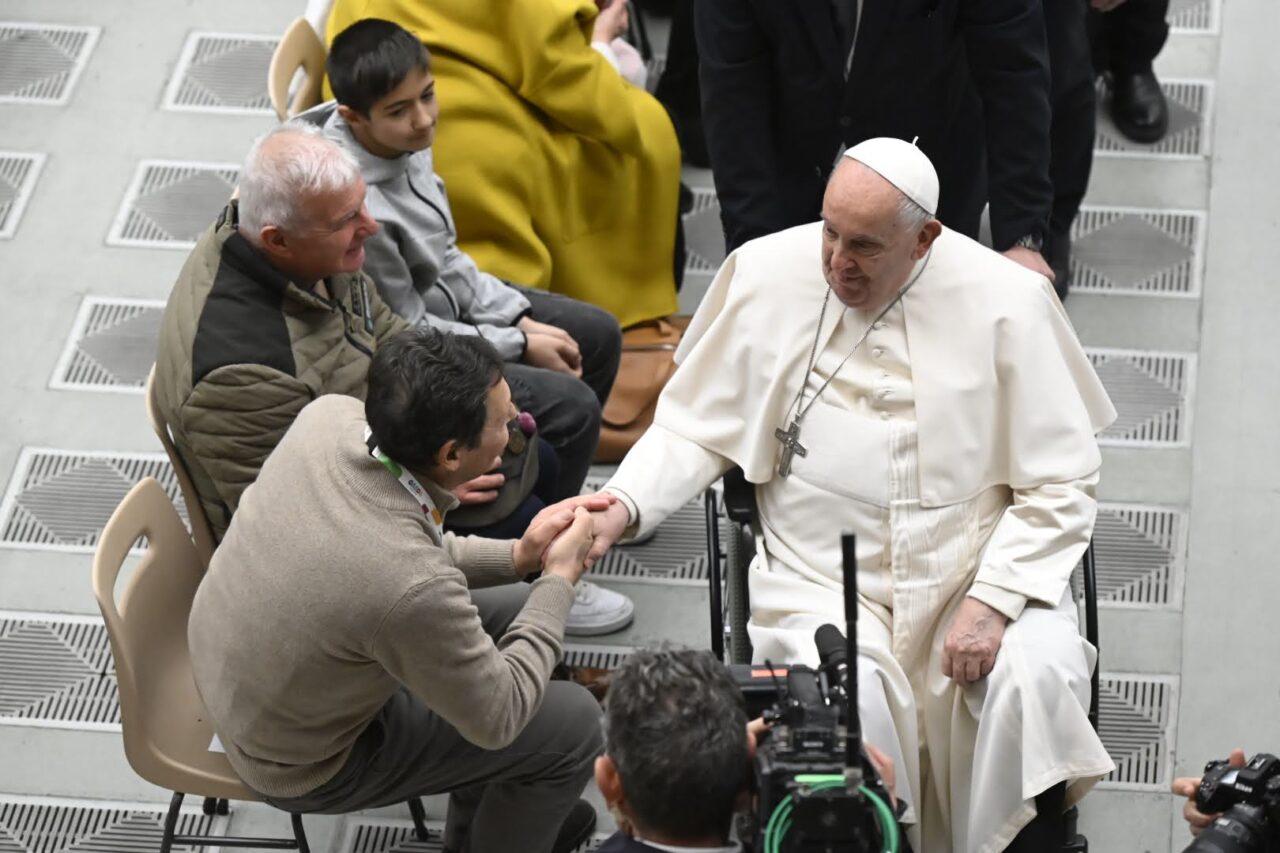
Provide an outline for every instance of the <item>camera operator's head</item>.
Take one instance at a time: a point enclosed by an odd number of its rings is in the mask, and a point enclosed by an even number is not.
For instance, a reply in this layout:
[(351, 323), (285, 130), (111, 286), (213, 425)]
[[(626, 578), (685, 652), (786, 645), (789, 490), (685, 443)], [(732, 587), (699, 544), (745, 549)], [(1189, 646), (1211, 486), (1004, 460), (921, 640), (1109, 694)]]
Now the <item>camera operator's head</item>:
[(636, 835), (650, 842), (683, 845), (725, 843), (736, 806), (743, 789), (749, 760), (747, 719), (741, 694), (726, 668), (707, 650), (638, 651), (613, 675), (608, 694), (605, 719), (606, 751), (596, 762), (596, 780), (607, 803), (632, 825)]
[(478, 336), (463, 336), (420, 329), (406, 331), (378, 347), (369, 369), (365, 407), (366, 419), (383, 454), (447, 489), (481, 475), (496, 466), (509, 439), (508, 424), (517, 414), (503, 375), (501, 358), (491, 344)]

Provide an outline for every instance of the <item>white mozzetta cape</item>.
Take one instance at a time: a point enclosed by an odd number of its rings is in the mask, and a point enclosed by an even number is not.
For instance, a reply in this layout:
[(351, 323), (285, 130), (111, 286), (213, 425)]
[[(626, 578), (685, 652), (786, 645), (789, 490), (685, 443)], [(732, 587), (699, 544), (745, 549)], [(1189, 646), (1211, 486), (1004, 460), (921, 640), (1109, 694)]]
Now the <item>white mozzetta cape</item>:
[[(1084, 477), (1099, 468), (1101, 459), (1095, 438), (1117, 415), (1047, 280), (966, 237), (944, 228), (923, 274), (903, 299), (919, 435), (920, 497), (926, 508), (962, 502), (997, 484), (1022, 489)], [(821, 223), (811, 223), (751, 241), (728, 256), (692, 321), (674, 358), (679, 367), (660, 397), (654, 421), (741, 466), (750, 482), (763, 483), (774, 477), (780, 447), (773, 430), (785, 425), (805, 370), (826, 286), (821, 267)], [(840, 306), (833, 298), (818, 349), (825, 347)]]

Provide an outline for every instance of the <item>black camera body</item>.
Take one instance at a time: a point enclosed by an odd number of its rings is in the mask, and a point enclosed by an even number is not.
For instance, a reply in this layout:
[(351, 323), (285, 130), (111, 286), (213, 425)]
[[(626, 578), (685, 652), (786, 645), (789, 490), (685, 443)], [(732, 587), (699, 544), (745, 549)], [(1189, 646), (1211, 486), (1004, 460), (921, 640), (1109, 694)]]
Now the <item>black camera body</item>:
[(1258, 753), (1242, 768), (1232, 768), (1227, 761), (1212, 761), (1207, 764), (1196, 798), (1197, 809), (1206, 814), (1222, 813), (1213, 823), (1205, 829), (1186, 850), (1201, 853), (1280, 853), (1280, 759), (1265, 753)]
[(730, 668), (746, 700), (749, 717), (763, 716), (772, 725), (755, 752), (754, 775), (758, 797), (755, 816), (739, 826), (739, 835), (748, 849), (761, 853), (872, 853), (909, 850), (899, 830), (892, 797), (863, 748), (856, 701), (857, 691), (856, 667), (846, 663), (856, 659), (856, 592), (854, 536), (842, 536), (844, 567), (846, 630), (843, 636), (837, 627), (824, 624), (815, 635), (821, 668), (796, 665), (783, 667), (734, 665)]
[(766, 693), (759, 681), (765, 677), (778, 686), (771, 691), (776, 700), (761, 713), (773, 726), (757, 750), (753, 771), (758, 793), (757, 817), (751, 830), (757, 840), (763, 840), (774, 816), (782, 808), (791, 818), (779, 849), (783, 851), (820, 851), (824, 853), (884, 850), (886, 838), (868, 791), (886, 805), (891, 802), (890, 793), (859, 744), (856, 767), (850, 768), (847, 763), (849, 742), (843, 689), (834, 688), (829, 672), (795, 665), (782, 670), (735, 667), (735, 673), (746, 694), (759, 698)]

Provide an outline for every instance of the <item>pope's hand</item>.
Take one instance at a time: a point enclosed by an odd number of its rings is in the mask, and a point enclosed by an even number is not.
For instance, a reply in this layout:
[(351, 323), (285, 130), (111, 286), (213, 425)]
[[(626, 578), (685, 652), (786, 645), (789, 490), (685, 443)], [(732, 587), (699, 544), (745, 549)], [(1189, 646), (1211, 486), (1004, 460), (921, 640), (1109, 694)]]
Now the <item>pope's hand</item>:
[[(1183, 810), (1184, 817), (1188, 823), (1192, 834), (1197, 835), (1217, 818), (1217, 814), (1207, 815), (1202, 813), (1197, 809), (1195, 800), (1196, 794), (1201, 782), (1200, 777), (1181, 777), (1174, 780), (1171, 787), (1174, 794), (1188, 798)], [(1231, 752), (1228, 760), (1231, 767), (1237, 768), (1244, 767), (1246, 760), (1243, 750), (1237, 749)]]
[(595, 537), (591, 549), (585, 558), (588, 569), (593, 566), (621, 536), (630, 523), (630, 516), (627, 507), (620, 501), (611, 505), (603, 512), (593, 514), (593, 520), (595, 521), (594, 532)]
[(1055, 279), (1055, 274), (1039, 252), (1032, 249), (1020, 246), (1016, 246), (1001, 253), (1007, 258), (1047, 278), (1052, 283)]
[(966, 597), (958, 608), (943, 644), (942, 671), (945, 676), (952, 678), (961, 685), (971, 685), (988, 675), (993, 667), (1000, 648), (1007, 620), (1006, 616), (988, 605), (972, 597)]

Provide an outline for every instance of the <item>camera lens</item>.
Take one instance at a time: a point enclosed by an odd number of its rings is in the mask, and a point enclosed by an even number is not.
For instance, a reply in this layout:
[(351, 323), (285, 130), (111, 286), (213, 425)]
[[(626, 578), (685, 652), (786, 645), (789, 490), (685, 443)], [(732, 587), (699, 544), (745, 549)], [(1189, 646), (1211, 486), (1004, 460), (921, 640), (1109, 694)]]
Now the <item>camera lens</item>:
[(1229, 810), (1208, 827), (1186, 848), (1185, 853), (1263, 853), (1267, 850), (1265, 818), (1259, 809), (1250, 806), (1238, 805)]

